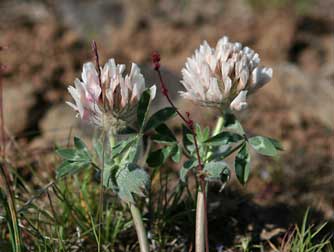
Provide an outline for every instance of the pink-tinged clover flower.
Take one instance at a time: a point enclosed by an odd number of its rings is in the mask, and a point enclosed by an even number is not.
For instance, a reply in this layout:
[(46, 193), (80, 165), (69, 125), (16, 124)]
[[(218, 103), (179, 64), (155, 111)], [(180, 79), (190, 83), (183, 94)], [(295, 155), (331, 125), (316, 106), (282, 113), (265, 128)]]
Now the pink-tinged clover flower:
[[(99, 76), (94, 64), (90, 62), (84, 64), (82, 72), (81, 80), (77, 78), (74, 82), (74, 86), (70, 86), (68, 90), (74, 100), (75, 103), (67, 102), (73, 109), (77, 111), (81, 119), (89, 122), (97, 126), (108, 129), (111, 127), (118, 127), (123, 124), (133, 122), (135, 112), (140, 98), (145, 89), (145, 80), (138, 66), (133, 62), (130, 73), (124, 76), (125, 64), (116, 64), (114, 59), (109, 59), (101, 70), (101, 82), (100, 84)], [(155, 96), (156, 90), (156, 85), (150, 88), (152, 100)]]
[(199, 103), (206, 106), (212, 106), (222, 108), (229, 108), (233, 110), (239, 111), (247, 107), (246, 98), (248, 94), (253, 92), (264, 85), (272, 79), (272, 69), (265, 67), (259, 67), (260, 59), (258, 54), (248, 47), (244, 47), (238, 42), (235, 43), (229, 42), (228, 37), (224, 36), (218, 42), (215, 48), (211, 48), (206, 41), (197, 49), (192, 57), (188, 58), (184, 68), (182, 70), (183, 78), (181, 82), (186, 91), (180, 91), (181, 96)]

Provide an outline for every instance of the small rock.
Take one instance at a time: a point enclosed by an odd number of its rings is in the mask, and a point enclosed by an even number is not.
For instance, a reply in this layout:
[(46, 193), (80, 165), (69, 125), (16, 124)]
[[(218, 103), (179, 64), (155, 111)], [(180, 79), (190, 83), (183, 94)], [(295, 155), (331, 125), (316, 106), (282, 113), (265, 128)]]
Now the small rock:
[(89, 125), (83, 126), (81, 123), (80, 119), (75, 116), (76, 112), (66, 104), (62, 103), (54, 106), (48, 111), (44, 118), (40, 121), (39, 125), (41, 132), (41, 137), (37, 138), (31, 143), (31, 147), (35, 148), (55, 145), (56, 143), (62, 145), (72, 142), (71, 138), (74, 136), (83, 136), (84, 127), (89, 128), (91, 127)]
[(28, 124), (29, 118), (30, 118), (29, 111), (35, 102), (34, 92), (35, 90), (34, 86), (28, 83), (17, 86), (13, 86), (5, 85), (3, 90), (4, 108), (4, 115), (5, 125), (7, 129), (10, 133), (14, 135), (21, 132), (25, 129)]
[(319, 74), (309, 74), (301, 70), (298, 66), (291, 64), (283, 64), (273, 68), (275, 69), (273, 81), (270, 85), (271, 89), (266, 90), (273, 92), (281, 98), (281, 102), (287, 104), (294, 111), (298, 111), (298, 113), (310, 116), (316, 118), (329, 128), (334, 129), (334, 108), (333, 104), (334, 98), (334, 89), (330, 84), (330, 79)]

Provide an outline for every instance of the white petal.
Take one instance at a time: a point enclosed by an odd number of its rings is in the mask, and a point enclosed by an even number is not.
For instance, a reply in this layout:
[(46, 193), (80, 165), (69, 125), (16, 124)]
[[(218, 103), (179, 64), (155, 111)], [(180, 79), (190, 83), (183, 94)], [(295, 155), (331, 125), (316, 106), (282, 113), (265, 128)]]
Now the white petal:
[(110, 80), (108, 91), (112, 96), (114, 92), (117, 87), (120, 83), (120, 79), (123, 78), (121, 74), (119, 69), (119, 65), (116, 65), (115, 61), (114, 59), (110, 59), (108, 62), (109, 64), (110, 70), (109, 74)]
[(246, 98), (247, 96), (247, 91), (245, 90), (243, 91), (241, 91), (234, 99), (231, 103), (230, 106), (231, 109), (234, 110), (239, 111), (245, 109), (247, 106)]
[(242, 46), (242, 44), (238, 42), (234, 43), (233, 47), (233, 51), (236, 51), (234, 52), (241, 50)]
[(154, 85), (149, 88), (150, 92), (150, 95), (152, 101), (154, 99), (156, 95), (156, 91), (157, 89), (156, 85)]
[(101, 88), (99, 82), (98, 75), (94, 65), (92, 62), (88, 62), (83, 65), (82, 80), (88, 91), (95, 101), (97, 101), (98, 100), (101, 93)]
[(130, 84), (132, 92), (132, 94), (131, 101), (135, 99), (135, 97), (137, 97), (139, 101), (139, 97), (145, 89), (145, 80), (143, 76), (140, 71), (140, 68), (134, 63), (132, 63), (132, 65), (130, 75)]
[(221, 102), (223, 97), (222, 96), (221, 92), (219, 88), (217, 79), (215, 78), (211, 78), (210, 83), (209, 89), (208, 89), (206, 97), (207, 95), (207, 100), (215, 102)]
[(186, 69), (184, 67), (181, 71), (183, 77), (183, 81), (181, 81), (181, 82), (186, 90), (188, 90), (192, 89), (193, 84), (192, 83), (192, 74)]
[(78, 111), (78, 109), (76, 105), (70, 102), (66, 101), (66, 104), (73, 108), (75, 111)]
[(135, 99), (139, 100), (141, 95), (144, 90), (145, 89), (140, 88), (142, 87), (136, 83), (135, 83), (133, 87), (132, 92), (131, 101), (133, 101)]
[(123, 79), (122, 78), (120, 82), (121, 94), (121, 106), (124, 107), (126, 106), (128, 102), (128, 98), (129, 94), (128, 89), (125, 84), (125, 80)]
[(75, 100), (79, 100), (80, 102), (80, 95), (77, 88), (72, 87), (74, 86), (70, 86), (66, 89), (68, 89), (68, 91), (74, 99)]
[(194, 101), (198, 101), (199, 100), (196, 95), (194, 95), (188, 92), (180, 91), (178, 92), (183, 98)]
[(251, 70), (252, 70), (259, 65), (260, 61), (259, 54), (255, 53), (251, 59), (250, 64), (249, 62), (250, 66)]
[(224, 88), (224, 97), (227, 97), (229, 95), (232, 85), (232, 81), (228, 76), (223, 78)]
[(92, 62), (88, 62), (83, 65), (82, 76), (82, 80), (85, 84), (86, 83), (89, 81), (91, 75), (95, 73), (96, 77), (97, 75), (97, 74), (94, 64)]
[(261, 87), (271, 80), (273, 75), (273, 71), (272, 68), (266, 68), (268, 67), (261, 68), (263, 67), (258, 67), (254, 69), (252, 73), (252, 79), (251, 86), (250, 90), (253, 91)]
[(218, 40), (217, 45), (217, 46), (221, 46), (225, 44), (229, 43), (229, 38), (226, 36), (224, 36)]
[(224, 46), (223, 44), (222, 51), (220, 57), (221, 61), (226, 61), (229, 57), (231, 54), (233, 49), (231, 44), (225, 44)]
[(222, 78), (226, 77), (230, 74), (233, 67), (233, 63), (232, 65), (231, 61), (228, 60), (227, 62), (222, 62), (221, 66), (222, 70)]
[(110, 74), (111, 68), (110, 70), (110, 65), (109, 60), (104, 66), (102, 69), (101, 74), (101, 80), (104, 85), (108, 85), (110, 84), (105, 82), (110, 81)]
[(71, 95), (75, 101), (75, 105), (71, 103), (68, 102), (67, 104), (69, 105), (77, 111), (79, 112), (81, 118), (83, 117), (84, 111), (84, 105), (82, 104), (82, 100), (80, 95), (78, 91), (78, 90), (71, 86), (67, 88), (69, 89), (68, 90)]
[(241, 71), (240, 75), (240, 79), (238, 87), (238, 91), (243, 90), (246, 86), (248, 81), (249, 75), (249, 71), (247, 65), (244, 65), (243, 69)]
[(116, 64), (115, 59), (111, 58), (112, 59), (109, 59), (105, 65), (106, 70), (108, 70), (109, 79), (110, 77), (111, 79), (113, 75), (115, 75), (117, 68)]
[(139, 74), (140, 74), (140, 70), (137, 64), (133, 63), (132, 62), (131, 68), (130, 75), (132, 78)]
[(119, 64), (117, 65), (119, 74), (123, 74), (123, 72), (124, 72), (126, 67), (125, 64)]

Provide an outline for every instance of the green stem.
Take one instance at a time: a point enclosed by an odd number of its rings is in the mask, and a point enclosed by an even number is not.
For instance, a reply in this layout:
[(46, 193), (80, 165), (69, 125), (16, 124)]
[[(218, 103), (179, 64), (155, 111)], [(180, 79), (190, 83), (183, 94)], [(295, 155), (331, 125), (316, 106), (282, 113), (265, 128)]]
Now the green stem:
[[(224, 124), (224, 120), (223, 116), (220, 116), (217, 121), (216, 124), (215, 128), (212, 134), (212, 136), (214, 136), (218, 134), (222, 129)], [(213, 154), (212, 151), (208, 151), (206, 156), (206, 160), (207, 159)]]
[(130, 209), (135, 227), (139, 243), (140, 247), (140, 252), (149, 252), (149, 245), (146, 233), (144, 226), (139, 209), (134, 205), (135, 204), (130, 203)]
[(224, 124), (224, 120), (223, 116), (220, 116), (217, 121), (216, 126), (214, 130), (212, 136), (213, 134), (213, 136), (218, 134), (221, 130), (222, 129)]
[[(103, 201), (104, 195), (104, 187), (103, 183), (104, 179), (103, 174), (104, 174), (105, 156), (105, 149), (103, 146), (102, 158), (102, 163), (100, 173), (101, 173), (100, 178), (101, 182), (100, 186), (99, 205), (99, 209), (98, 213), (99, 219), (98, 224), (98, 252), (102, 251), (101, 250), (101, 231), (102, 223), (104, 223), (103, 218), (103, 210), (104, 199)], [(106, 140), (106, 135), (108, 134), (109, 136), (108, 140), (111, 148), (115, 145), (115, 138), (113, 134), (112, 133), (104, 132), (102, 134), (102, 143), (104, 147), (104, 145)]]
[[(103, 182), (104, 164), (104, 155), (105, 151), (104, 150), (105, 137), (105, 133), (103, 130), (102, 137), (102, 143), (103, 147), (102, 154), (102, 163), (100, 173), (100, 186), (99, 199), (98, 218), (98, 233), (97, 238), (98, 248), (98, 252), (101, 252), (101, 226), (103, 222), (103, 196), (104, 192), (103, 187)], [(96, 232), (94, 232), (95, 237), (96, 236)], [(95, 230), (94, 228), (93, 231)]]
[[(197, 198), (196, 215), (195, 240), (196, 238), (195, 247), (195, 251), (198, 252), (204, 252), (205, 250), (205, 225), (207, 225), (207, 223), (205, 223), (205, 199), (204, 201), (205, 196), (203, 192), (200, 190), (198, 190)], [(212, 136), (216, 135), (220, 132), (223, 127), (224, 123), (224, 121), (223, 116), (219, 117), (217, 121), (216, 126), (212, 134)], [(212, 153), (213, 152), (209, 151), (206, 158), (211, 157)]]
[[(136, 231), (138, 240), (140, 247), (140, 252), (149, 252), (149, 242), (148, 242), (146, 230), (143, 223), (140, 211), (136, 205), (132, 203), (129, 203), (129, 205), (133, 221)], [(136, 153), (134, 157), (130, 158), (133, 163), (138, 163), (139, 155), (141, 146), (140, 141), (141, 137), (138, 137), (136, 144)], [(128, 155), (130, 154), (130, 149), (123, 157), (122, 159), (128, 159)]]

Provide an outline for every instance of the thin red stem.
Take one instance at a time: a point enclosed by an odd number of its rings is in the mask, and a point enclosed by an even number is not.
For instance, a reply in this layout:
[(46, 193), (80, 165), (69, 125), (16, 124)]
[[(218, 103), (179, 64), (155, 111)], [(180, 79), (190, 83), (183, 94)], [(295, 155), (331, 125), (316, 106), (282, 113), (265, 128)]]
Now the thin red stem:
[(98, 79), (99, 85), (101, 89), (102, 95), (102, 101), (104, 107), (105, 101), (105, 89), (103, 85), (102, 87), (101, 74), (101, 70), (98, 51), (97, 45), (95, 41), (96, 40), (93, 40), (92, 45), (92, 49), (94, 56), (96, 67), (96, 68), (98, 75)]
[(206, 187), (205, 178), (203, 174), (203, 166), (200, 155), (197, 139), (196, 133), (194, 128), (194, 124), (193, 120), (191, 120), (189, 111), (187, 114), (188, 119), (180, 112), (171, 99), (169, 95), (168, 90), (163, 80), (160, 69), (160, 55), (155, 51), (152, 56), (152, 60), (154, 65), (154, 69), (157, 73), (159, 78), (161, 90), (163, 95), (164, 95), (169, 103), (175, 110), (179, 117), (183, 120), (187, 127), (191, 130), (191, 134), (193, 135), (194, 143), (196, 152), (196, 156), (198, 161), (198, 171), (200, 182), (200, 187), (203, 194), (204, 210), (204, 216), (205, 246), (206, 252), (209, 252), (208, 230), (207, 209), (207, 204)]
[[(103, 199), (104, 195), (103, 184), (104, 157), (104, 155), (105, 151), (103, 147), (102, 158), (102, 168), (100, 172), (100, 181), (101, 185), (100, 187), (99, 202), (98, 221), (99, 219), (98, 236), (98, 252), (101, 250), (101, 243), (100, 245), (101, 239), (101, 227), (103, 220)], [(103, 108), (107, 108), (105, 106), (105, 89), (103, 85), (102, 87), (101, 74), (101, 69), (99, 60), (99, 56), (96, 42), (93, 40), (92, 44), (92, 48), (95, 60), (96, 68), (97, 69), (99, 85), (101, 89), (102, 95), (102, 102)], [(105, 142), (105, 134), (103, 131), (103, 138), (102, 140), (104, 144)]]
[(168, 92), (168, 88), (167, 90), (166, 86), (163, 81), (161, 73), (159, 69), (154, 69), (157, 71), (160, 83), (160, 86), (163, 94), (167, 99), (170, 104), (175, 110), (176, 112), (179, 116), (186, 124), (189, 128), (189, 123), (188, 119), (185, 118), (177, 108), (170, 98)]

